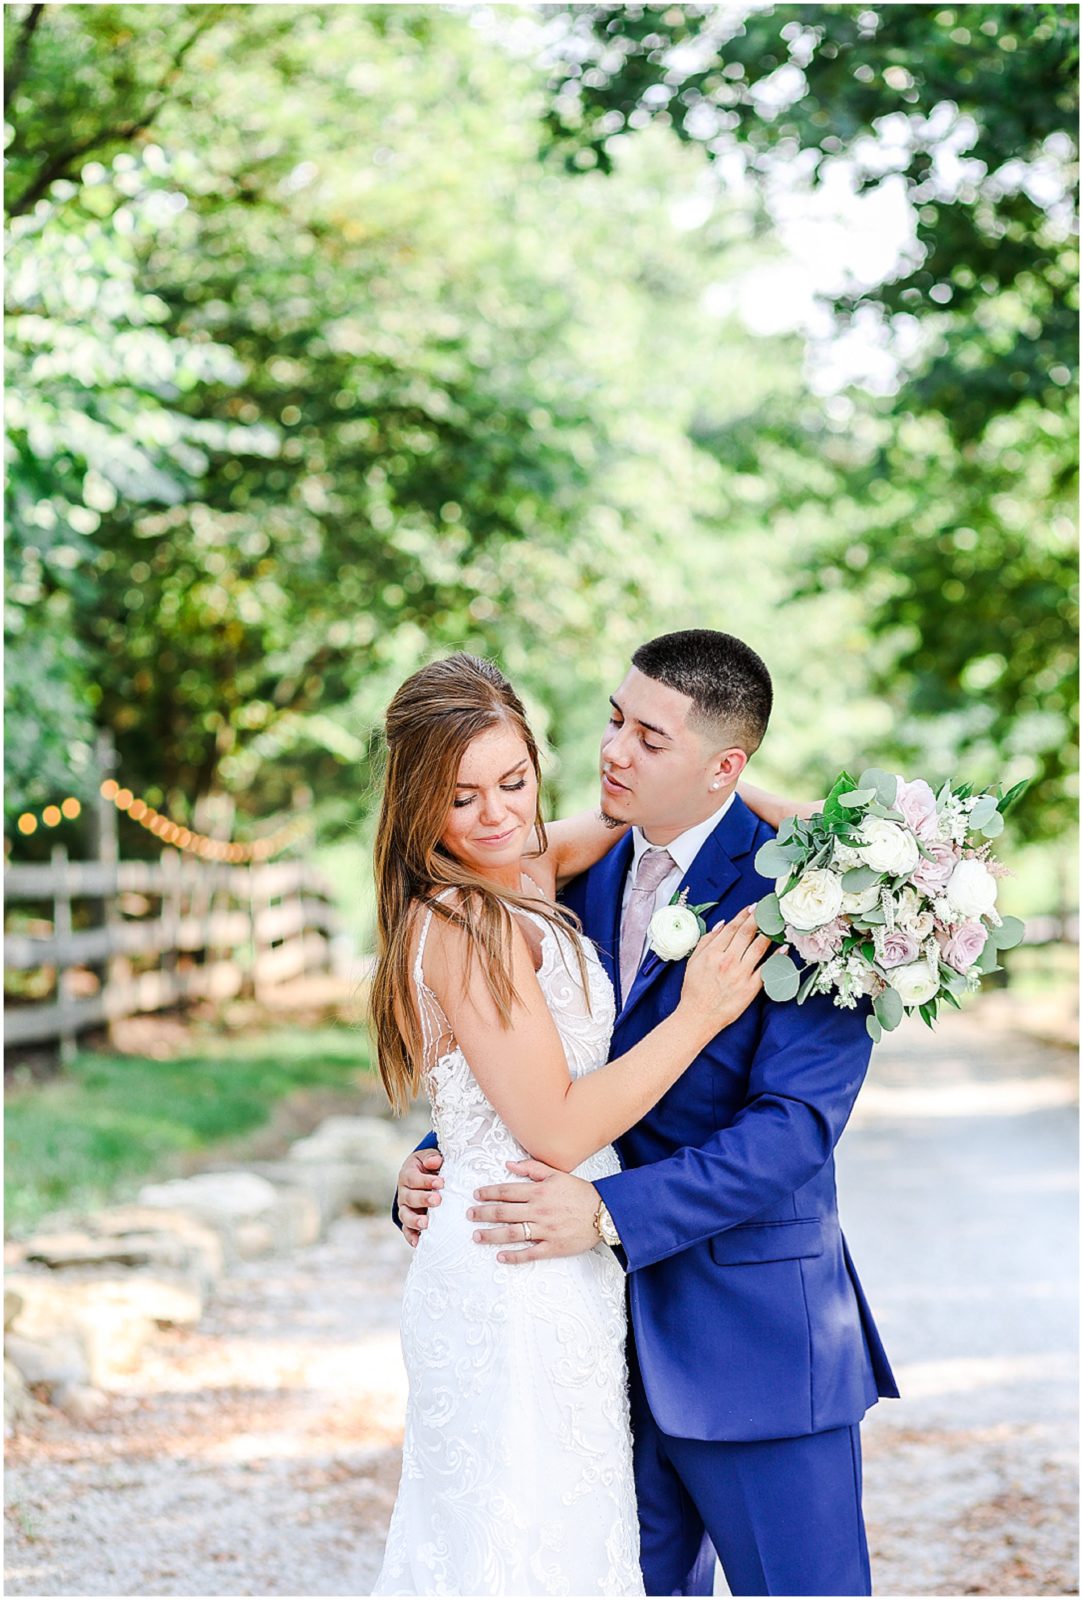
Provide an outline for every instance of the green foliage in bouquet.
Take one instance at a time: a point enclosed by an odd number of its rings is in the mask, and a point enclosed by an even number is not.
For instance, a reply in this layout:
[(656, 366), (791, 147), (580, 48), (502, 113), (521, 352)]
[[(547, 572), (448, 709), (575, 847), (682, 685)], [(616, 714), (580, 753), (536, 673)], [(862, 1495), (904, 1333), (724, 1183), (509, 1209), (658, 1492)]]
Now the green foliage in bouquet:
[[(786, 917), (779, 902), (810, 872), (832, 868), (839, 844), (853, 851), (868, 844), (860, 829), (867, 818), (877, 818), (908, 828), (921, 859), (936, 859), (896, 806), (897, 778), (884, 770), (870, 766), (856, 779), (845, 769), (835, 780), (821, 810), (808, 819), (786, 818), (776, 837), (759, 848), (755, 863), (758, 872), (776, 880), (776, 889), (758, 902), (755, 915), (760, 930), (779, 944), (786, 936)], [(886, 898), (911, 888), (912, 867), (895, 875), (862, 863), (837, 870), (843, 893), (859, 894), (881, 883), (881, 896), (862, 909), (846, 913), (848, 929), (836, 954), (843, 959), (858, 954), (876, 973), (880, 986), (872, 997), (873, 1011), (866, 1023), (874, 1042), (899, 1025), (907, 1009), (918, 1013), (929, 1027), (934, 1025), (942, 1001), (958, 1008), (960, 996), (976, 986), (969, 973), (960, 973), (941, 958), (936, 963), (939, 991), (910, 1007), (877, 964), (877, 935), (886, 925), (891, 906)], [(804, 1002), (821, 978), (821, 962), (813, 960), (803, 972), (784, 950), (779, 950), (762, 966), (765, 990), (772, 1000)], [(991, 841), (1003, 831), (1005, 814), (1017, 803), (1028, 785), (1020, 782), (1004, 792), (1001, 786), (982, 792), (966, 814), (966, 839)], [(999, 970), (998, 954), (1019, 944), (1025, 929), (1019, 918), (1007, 917), (988, 927), (988, 936), (971, 972), (978, 978)], [(937, 810), (954, 807), (973, 798), (973, 785), (954, 785), (948, 780), (936, 795)], [(960, 916), (959, 922), (985, 920), (985, 913)]]

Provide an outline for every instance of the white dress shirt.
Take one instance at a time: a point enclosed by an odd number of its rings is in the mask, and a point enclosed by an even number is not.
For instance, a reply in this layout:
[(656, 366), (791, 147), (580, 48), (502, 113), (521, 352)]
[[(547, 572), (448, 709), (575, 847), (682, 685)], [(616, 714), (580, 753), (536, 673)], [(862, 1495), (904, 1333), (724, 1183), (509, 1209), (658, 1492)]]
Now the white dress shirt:
[[(665, 846), (676, 865), (656, 888), (653, 912), (668, 904), (708, 837), (718, 826), (730, 807), (737, 793), (735, 788), (717, 810), (699, 823), (686, 830)], [(646, 850), (654, 848), (637, 826), (632, 829), (633, 853), (625, 881), (621, 911), (622, 920), (630, 899), (639, 862)]]

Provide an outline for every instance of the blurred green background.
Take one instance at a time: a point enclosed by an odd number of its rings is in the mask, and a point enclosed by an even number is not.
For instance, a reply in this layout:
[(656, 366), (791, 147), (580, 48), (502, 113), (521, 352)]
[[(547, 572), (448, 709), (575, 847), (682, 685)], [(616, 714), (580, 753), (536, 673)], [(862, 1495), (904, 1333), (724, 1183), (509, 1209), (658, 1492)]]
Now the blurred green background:
[[(523, 690), (550, 745), (553, 806), (577, 805), (590, 795), (601, 706), (636, 640), (675, 626), (735, 629), (766, 655), (779, 683), (779, 711), (759, 766), (764, 780), (809, 792), (863, 756), (986, 781), (1035, 780), (1018, 822), (1028, 841), (1059, 839), (1070, 827), (1073, 663), (1075, 11), (1059, 6), (784, 6), (746, 16), (712, 7), (11, 6), (8, 10), (8, 816), (93, 787), (92, 728), (114, 729), (126, 782), (183, 822), (200, 795), (224, 787), (254, 826), (282, 811), (299, 780), (311, 787), (321, 844), (362, 839), (372, 800), (372, 733), (392, 686), (431, 652), (464, 646), (497, 656)], [(741, 295), (779, 261), (787, 219), (819, 182), (856, 196), (891, 185), (900, 200), (889, 282), (841, 280), (826, 334), (750, 332)], [(882, 358), (876, 383), (821, 382), (832, 351), (857, 325)], [(1055, 880), (1032, 866), (1045, 902)]]
[[(1031, 786), (999, 850), (1013, 868), (1004, 907), (1023, 916), (1075, 906), (1076, 8), (1056, 5), (412, 6), (16, 5), (7, 6), (7, 835), (11, 860), (44, 859), (57, 837), (85, 855), (87, 816), (23, 837), (19, 814), (96, 791), (95, 730), (112, 730), (121, 781), (181, 824), (210, 796), (231, 796), (240, 840), (272, 832), (304, 800), (358, 950), (370, 948), (369, 859), (381, 713), (395, 684), (430, 655), (462, 647), (497, 657), (520, 689), (547, 747), (551, 811), (591, 804), (605, 698), (643, 637), (697, 624), (735, 631), (764, 654), (776, 679), (777, 711), (751, 777), (796, 795), (820, 794), (841, 765)], [(122, 855), (154, 854), (153, 838), (121, 817)]]

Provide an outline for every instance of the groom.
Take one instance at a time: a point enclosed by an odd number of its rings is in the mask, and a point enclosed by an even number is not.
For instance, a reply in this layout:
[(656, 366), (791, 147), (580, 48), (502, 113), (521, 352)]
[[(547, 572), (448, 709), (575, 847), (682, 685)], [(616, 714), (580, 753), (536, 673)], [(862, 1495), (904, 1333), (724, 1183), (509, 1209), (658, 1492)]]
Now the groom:
[[(865, 1076), (871, 1048), (863, 1008), (842, 1011), (823, 996), (784, 1005), (761, 996), (711, 1043), (649, 1113), (616, 1142), (624, 1170), (594, 1184), (533, 1161), (509, 1164), (523, 1181), (482, 1188), (471, 1216), (484, 1225), (483, 1241), (496, 1247), (524, 1239), (524, 1221), (535, 1243), (507, 1254), (514, 1264), (612, 1244), (626, 1268), (630, 1314), (629, 1365), (642, 1562), (647, 1595), (710, 1595), (716, 1551), (733, 1595), (868, 1595), (871, 1577), (861, 1507), (860, 1418), (878, 1398), (899, 1393), (838, 1224), (833, 1153)], [(675, 1008), (685, 963), (662, 960), (645, 946), (651, 914), (685, 888), (689, 905), (716, 902), (704, 915), (708, 926), (730, 918), (772, 887), (754, 870), (755, 851), (772, 835), (735, 794), (737, 779), (764, 736), (772, 701), (771, 679), (762, 660), (738, 639), (720, 632), (689, 629), (641, 645), (615, 695), (601, 750), (602, 813), (616, 825), (632, 823), (631, 832), (563, 894), (597, 947), (618, 995), (611, 1055), (622, 1055)], [(407, 1222), (420, 1219), (439, 1157), (423, 1150), (407, 1159), (398, 1195)]]

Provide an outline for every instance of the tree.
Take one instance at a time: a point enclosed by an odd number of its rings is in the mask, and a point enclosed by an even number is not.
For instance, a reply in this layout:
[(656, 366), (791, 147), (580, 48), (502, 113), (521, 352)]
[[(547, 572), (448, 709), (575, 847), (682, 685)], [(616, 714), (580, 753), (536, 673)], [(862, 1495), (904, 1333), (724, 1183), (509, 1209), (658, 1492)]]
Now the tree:
[[(673, 233), (667, 208), (691, 158), (667, 142), (642, 147), (625, 183), (584, 188), (537, 164), (538, 76), (455, 16), (420, 8), (222, 8), (190, 44), (196, 8), (47, 8), (28, 44), (14, 110), (22, 126), (10, 181), (16, 209), (50, 172), (49, 190), (12, 228), (64, 199), (72, 226), (111, 231), (131, 249), (133, 281), (175, 357), (223, 353), (229, 364), (186, 385), (165, 369), (147, 420), (125, 412), (123, 435), (174, 440), (155, 467), (170, 479), (128, 489), (116, 450), (90, 470), (76, 462), (69, 498), (85, 528), (69, 622), (84, 661), (83, 703), (115, 730), (125, 778), (177, 817), (217, 783), (238, 794), (242, 821), (285, 805), (302, 777), (320, 796), (325, 821), (353, 825), (369, 780), (369, 731), (396, 680), (436, 649), (466, 647), (502, 657), (559, 741), (569, 702), (612, 681), (657, 584), (665, 534), (690, 545), (704, 508), (683, 503), (690, 484), (713, 471), (688, 434), (699, 399), (714, 384), (715, 354), (696, 345), (708, 253)], [(161, 170), (162, 225), (127, 233), (125, 189), (149, 168)], [(16, 350), (12, 387), (31, 388), (32, 361)], [(75, 139), (63, 121), (76, 79), (82, 119)], [(82, 399), (97, 409), (116, 403), (104, 377)], [(101, 334), (113, 344), (128, 311)], [(565, 661), (586, 660), (566, 685)], [(95, 125), (85, 108), (109, 108)]]
[[(875, 682), (906, 708), (896, 747), (901, 757), (953, 745), (960, 758), (1038, 778), (1022, 815), (1038, 835), (1064, 826), (1072, 761), (1073, 671), (1076, 608), (1072, 507), (1076, 477), (1077, 239), (1073, 201), (1077, 115), (1078, 13), (1060, 5), (936, 7), (931, 6), (786, 5), (740, 17), (722, 8), (688, 5), (547, 7), (555, 32), (547, 125), (570, 170), (609, 169), (630, 136), (659, 121), (714, 161), (739, 149), (763, 193), (784, 162), (816, 185), (844, 164), (857, 191), (902, 180), (914, 215), (914, 246), (887, 283), (851, 286), (834, 304), (840, 325), (873, 307), (893, 341), (901, 333), (899, 386), (886, 403), (855, 394), (836, 422), (819, 420), (806, 444), (835, 469), (834, 483), (819, 486), (820, 522), (843, 533), (804, 540), (794, 567), (799, 594), (844, 583), (862, 595), (871, 634), (882, 643)], [(793, 481), (782, 478), (769, 502), (782, 526), (794, 523)]]

